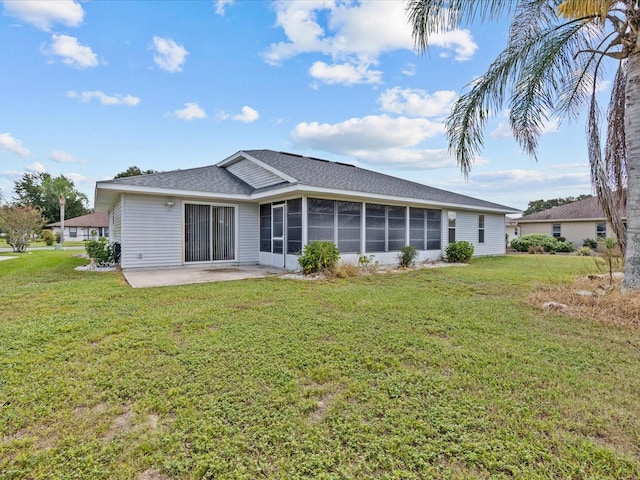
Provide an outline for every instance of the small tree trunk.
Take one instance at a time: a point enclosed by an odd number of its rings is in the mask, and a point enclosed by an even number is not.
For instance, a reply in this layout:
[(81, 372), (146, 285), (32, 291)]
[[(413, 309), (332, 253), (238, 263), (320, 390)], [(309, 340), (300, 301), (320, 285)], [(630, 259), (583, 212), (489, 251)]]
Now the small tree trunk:
[(623, 289), (628, 290), (640, 290), (640, 54), (635, 54), (627, 59), (627, 79), (625, 104), (625, 127), (627, 150), (627, 228), (625, 266)]

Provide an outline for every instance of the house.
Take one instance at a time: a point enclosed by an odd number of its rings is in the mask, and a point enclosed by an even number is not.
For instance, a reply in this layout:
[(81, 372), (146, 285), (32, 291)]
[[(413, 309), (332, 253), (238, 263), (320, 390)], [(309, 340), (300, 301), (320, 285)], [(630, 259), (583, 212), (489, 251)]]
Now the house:
[[(599, 239), (615, 237), (612, 227), (608, 222), (596, 196), (573, 202), (528, 215), (515, 219), (520, 235), (530, 234), (534, 233), (551, 235), (557, 238), (562, 237), (573, 243), (576, 248), (582, 246), (584, 239)], [(620, 212), (626, 223), (626, 211)]]
[[(104, 212), (98, 212), (64, 220), (64, 240), (83, 240), (96, 239), (102, 237), (109, 237), (109, 221), (108, 214)], [(55, 222), (45, 226), (52, 229), (54, 235), (60, 234), (61, 222)]]
[(121, 268), (172, 267), (207, 264), (259, 264), (299, 270), (297, 256), (306, 244), (316, 240), (328, 240), (336, 243), (344, 260), (357, 262), (359, 253), (372, 255), (382, 264), (396, 263), (398, 250), (409, 244), (415, 246), (422, 261), (439, 259), (448, 242), (465, 239), (474, 245), (476, 256), (505, 254), (505, 214), (518, 212), (513, 208), (435, 188), (342, 163), (271, 150), (249, 150), (238, 152), (214, 165), (96, 182), (95, 211), (108, 212), (111, 239), (121, 244)]

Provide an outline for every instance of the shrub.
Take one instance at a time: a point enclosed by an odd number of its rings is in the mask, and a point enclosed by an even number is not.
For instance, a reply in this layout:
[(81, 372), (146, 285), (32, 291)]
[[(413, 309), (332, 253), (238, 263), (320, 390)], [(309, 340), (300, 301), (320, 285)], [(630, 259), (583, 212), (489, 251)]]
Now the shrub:
[(528, 252), (530, 247), (535, 246), (539, 246), (543, 248), (543, 250), (548, 251), (552, 248), (549, 247), (558, 241), (550, 235), (542, 234), (527, 234), (515, 239), (511, 243), (511, 247), (520, 252)]
[(474, 248), (472, 244), (466, 241), (460, 241), (456, 242), (453, 242), (447, 245), (445, 252), (447, 261), (451, 263), (456, 263), (460, 262), (467, 263), (470, 259), (474, 252)]
[(559, 241), (554, 245), (553, 246), (553, 250), (549, 251), (567, 253), (572, 252), (575, 250), (573, 242), (569, 241)]
[(368, 273), (375, 273), (379, 266), (379, 261), (374, 261), (375, 255), (371, 254), (369, 255), (358, 253), (358, 265), (360, 269)]
[(414, 264), (418, 254), (416, 247), (409, 245), (401, 248), (399, 252), (398, 257), (399, 266), (403, 268), (407, 268)]
[(314, 273), (334, 269), (340, 257), (340, 253), (335, 243), (328, 241), (314, 241), (304, 247), (302, 254), (299, 258), (298, 261), (305, 274)]
[(583, 246), (594, 250), (597, 248), (598, 244), (598, 243), (595, 239), (587, 238), (583, 240)]
[[(558, 252), (572, 252), (574, 248), (573, 242), (563, 240), (563, 241), (550, 235), (542, 234), (528, 234), (512, 240), (511, 247), (518, 251), (531, 253), (531, 247), (540, 247), (544, 251), (553, 253)], [(533, 253), (538, 253), (539, 249), (535, 248)]]
[(88, 240), (85, 244), (85, 249), (92, 263), (98, 266), (105, 266), (115, 264), (119, 259), (119, 250), (116, 243), (108, 244), (106, 238), (102, 237), (98, 240)]
[(582, 246), (576, 251), (576, 255), (581, 256), (591, 256), (592, 254), (592, 249), (588, 246)]
[(51, 229), (46, 229), (42, 231), (41, 235), (42, 239), (45, 243), (48, 246), (52, 246), (55, 242), (55, 237)]

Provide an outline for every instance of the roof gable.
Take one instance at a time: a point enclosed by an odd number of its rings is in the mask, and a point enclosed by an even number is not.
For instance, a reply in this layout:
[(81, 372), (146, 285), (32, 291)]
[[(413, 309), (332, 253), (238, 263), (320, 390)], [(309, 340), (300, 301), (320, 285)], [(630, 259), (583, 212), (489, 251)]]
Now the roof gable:
[(401, 197), (433, 202), (441, 204), (451, 204), (469, 207), (496, 209), (502, 211), (517, 212), (517, 209), (444, 190), (392, 176), (357, 167), (353, 165), (283, 152), (277, 152), (270, 150), (251, 150), (244, 153), (296, 180), (301, 185), (368, 194)]

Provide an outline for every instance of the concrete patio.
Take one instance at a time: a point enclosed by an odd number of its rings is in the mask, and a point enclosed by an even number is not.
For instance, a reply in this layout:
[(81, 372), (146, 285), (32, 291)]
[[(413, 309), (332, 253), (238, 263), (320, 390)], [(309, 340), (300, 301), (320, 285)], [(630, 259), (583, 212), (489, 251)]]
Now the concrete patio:
[(267, 266), (254, 265), (246, 266), (232, 266), (218, 267), (210, 266), (160, 269), (128, 269), (122, 271), (124, 277), (132, 288), (141, 288), (180, 285), (237, 280), (252, 278), (261, 278), (283, 274), (285, 270)]

